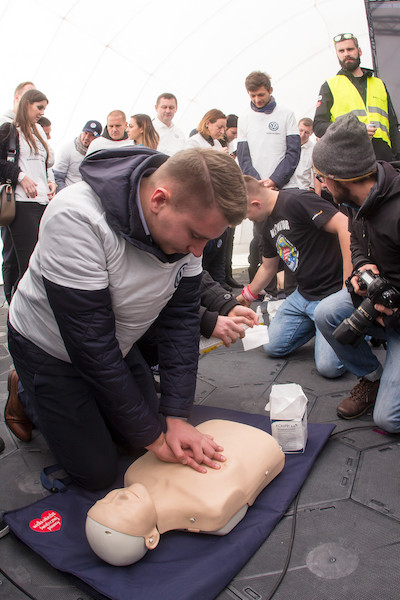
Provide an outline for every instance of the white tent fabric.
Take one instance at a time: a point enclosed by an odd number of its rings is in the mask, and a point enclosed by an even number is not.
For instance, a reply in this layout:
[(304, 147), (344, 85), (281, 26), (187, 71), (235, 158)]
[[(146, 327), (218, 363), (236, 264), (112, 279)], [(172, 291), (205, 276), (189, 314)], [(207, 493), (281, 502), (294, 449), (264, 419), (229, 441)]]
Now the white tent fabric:
[(243, 80), (251, 70), (265, 70), (271, 75), (276, 101), (293, 109), (297, 117), (312, 116), (320, 85), (326, 77), (334, 75), (338, 67), (332, 40), (333, 34), (350, 31), (357, 35), (364, 52), (362, 65), (372, 67), (364, 0), (256, 0), (246, 3), (241, 0), (203, 0), (199, 3), (188, 0), (114, 0), (108, 3), (101, 0), (0, 0), (2, 83), (0, 91), (0, 110), (11, 107), (14, 87), (23, 80), (32, 80), (48, 97), (50, 102), (45, 114), (53, 123), (53, 146), (76, 136), (88, 118), (104, 122), (109, 111), (119, 108), (129, 115), (139, 112), (154, 115), (155, 98), (163, 91), (170, 91), (178, 97), (179, 109), (174, 122), (189, 133), (208, 109), (215, 107), (226, 112), (240, 114), (248, 102)]
[[(59, 144), (75, 137), (89, 118), (105, 124), (107, 113), (120, 108), (129, 116), (135, 113), (146, 113), (153, 117), (155, 100), (160, 93), (168, 91), (177, 95), (179, 108), (174, 122), (188, 134), (208, 109), (215, 108), (240, 115), (249, 102), (244, 86), (245, 76), (254, 69), (270, 73), (276, 101), (292, 109), (297, 117), (313, 116), (320, 86), (326, 78), (335, 74), (338, 68), (332, 37), (339, 32), (354, 32), (363, 50), (362, 64), (370, 68), (372, 64), (364, 0), (256, 0), (246, 3), (241, 0), (203, 0), (199, 2), (188, 0), (112, 0), (0, 0), (0, 54), (2, 58), (2, 84), (0, 90), (0, 113), (12, 106), (13, 91), (19, 82), (30, 80), (50, 99), (45, 115), (52, 121), (52, 144), (56, 151)], [(247, 221), (235, 236), (235, 255), (243, 253), (237, 265), (246, 262), (248, 240), (251, 235), (251, 225)]]

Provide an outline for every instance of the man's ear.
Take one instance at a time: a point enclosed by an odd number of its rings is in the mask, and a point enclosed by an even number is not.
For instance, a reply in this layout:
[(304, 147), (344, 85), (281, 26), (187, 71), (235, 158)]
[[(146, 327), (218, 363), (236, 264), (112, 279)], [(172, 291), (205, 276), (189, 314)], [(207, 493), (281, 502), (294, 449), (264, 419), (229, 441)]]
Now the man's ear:
[(157, 187), (154, 191), (150, 199), (150, 209), (154, 214), (158, 214), (163, 207), (170, 203), (171, 199), (171, 193), (165, 188), (161, 187)]
[(249, 203), (252, 208), (260, 209), (261, 205), (261, 201), (258, 198), (254, 197), (249, 200)]

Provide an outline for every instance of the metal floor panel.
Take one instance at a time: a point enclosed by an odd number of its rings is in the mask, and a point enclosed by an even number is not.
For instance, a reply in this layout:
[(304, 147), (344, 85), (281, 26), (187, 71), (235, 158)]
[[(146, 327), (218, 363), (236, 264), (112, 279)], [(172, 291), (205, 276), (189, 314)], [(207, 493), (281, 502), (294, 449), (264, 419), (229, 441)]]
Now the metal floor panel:
[[(298, 512), (294, 547), (288, 571), (280, 587), (274, 596), (274, 600), (375, 600), (379, 598), (386, 600), (399, 600), (400, 570), (394, 567), (397, 560), (400, 531), (400, 524), (348, 500), (328, 505), (324, 508), (310, 509)], [(287, 548), (291, 533), (292, 517), (284, 517), (265, 543), (217, 599), (224, 600), (236, 597), (245, 600), (266, 599), (278, 578), (285, 561)]]
[[(230, 348), (221, 347), (204, 355), (200, 358), (196, 403), (263, 414), (272, 384), (292, 382), (300, 384), (309, 400), (309, 422), (327, 422), (336, 424), (334, 434), (319, 457), (303, 487), (300, 497), (292, 557), (286, 575), (272, 600), (399, 600), (400, 572), (398, 566), (400, 535), (400, 483), (399, 470), (400, 436), (374, 431), (371, 413), (348, 422), (336, 416), (336, 407), (356, 382), (356, 378), (348, 374), (336, 380), (327, 380), (316, 372), (313, 356), (313, 341), (295, 352), (292, 357), (275, 359), (266, 357), (261, 348), (245, 352), (239, 342)], [(6, 307), (0, 310), (0, 435), (5, 440), (6, 448), (0, 456), (0, 512), (29, 504), (48, 494), (40, 485), (38, 477), (41, 467), (54, 462), (40, 433), (35, 430), (32, 443), (24, 444), (13, 437), (4, 424), (3, 410), (7, 397), (7, 374), (11, 363), (6, 344)], [(225, 590), (218, 596), (218, 600), (267, 600), (284, 566), (291, 537), (293, 504), (263, 545)], [(38, 600), (90, 600), (87, 596), (11, 535), (0, 538), (0, 568)], [(0, 598), (6, 600), (27, 600), (26, 596), (0, 572)], [(383, 362), (385, 354), (381, 347), (376, 352)]]
[(359, 467), (357, 471), (352, 497), (353, 499), (370, 508), (378, 512), (396, 519), (400, 521), (400, 441), (385, 444), (379, 447), (369, 449), (362, 453)]
[(299, 508), (317, 506), (334, 501), (350, 498), (359, 461), (359, 452), (351, 448), (345, 446), (336, 440), (333, 439), (328, 441), (320, 456), (303, 486), (300, 498)]

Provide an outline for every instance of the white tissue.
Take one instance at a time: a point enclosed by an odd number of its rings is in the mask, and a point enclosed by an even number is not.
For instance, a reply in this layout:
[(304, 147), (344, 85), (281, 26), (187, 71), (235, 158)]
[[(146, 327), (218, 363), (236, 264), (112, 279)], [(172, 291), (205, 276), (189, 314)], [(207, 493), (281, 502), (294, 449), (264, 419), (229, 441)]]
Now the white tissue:
[(245, 336), (246, 337), (242, 338), (243, 347), (245, 351), (256, 348), (260, 346), (269, 342), (268, 327), (264, 325), (255, 325), (251, 328), (247, 328), (245, 332)]

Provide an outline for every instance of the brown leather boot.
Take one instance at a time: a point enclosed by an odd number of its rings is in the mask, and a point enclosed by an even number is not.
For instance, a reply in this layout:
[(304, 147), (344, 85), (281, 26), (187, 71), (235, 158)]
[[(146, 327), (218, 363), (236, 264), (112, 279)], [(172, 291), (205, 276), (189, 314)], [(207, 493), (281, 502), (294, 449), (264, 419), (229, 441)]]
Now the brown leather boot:
[(348, 419), (356, 418), (365, 413), (368, 409), (373, 407), (375, 403), (379, 387), (380, 379), (373, 382), (368, 380), (363, 377), (360, 381), (350, 392), (350, 396), (346, 397), (339, 405), (337, 408), (337, 413), (341, 418)]
[(11, 370), (8, 376), (8, 389), (9, 393), (4, 412), (5, 421), (8, 427), (16, 437), (25, 442), (29, 442), (32, 437), (32, 423), (26, 415), (18, 397), (17, 389), (18, 383), (18, 376), (15, 370)]

